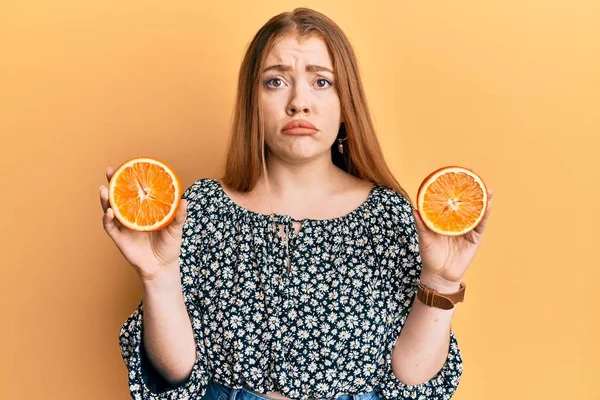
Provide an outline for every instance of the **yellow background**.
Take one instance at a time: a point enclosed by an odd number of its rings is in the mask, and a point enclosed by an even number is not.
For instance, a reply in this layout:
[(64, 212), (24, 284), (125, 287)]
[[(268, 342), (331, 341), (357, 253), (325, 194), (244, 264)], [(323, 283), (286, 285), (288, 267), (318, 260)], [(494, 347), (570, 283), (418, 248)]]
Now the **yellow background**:
[(118, 348), (118, 329), (140, 300), (141, 288), (136, 276), (102, 229), (98, 190), (104, 182), (104, 169), (134, 156), (149, 155), (171, 163), (186, 186), (199, 178), (219, 175), (227, 142), (238, 70), (244, 50), (255, 32), (271, 16), (298, 6), (311, 6), (336, 20), (355, 46), (376, 125), (389, 165), (413, 198), (421, 179), (440, 165), (457, 164), (474, 168), (495, 191), (494, 210), (481, 249), (466, 277), (468, 291), (453, 324), (464, 356), (465, 371), (455, 399), (600, 399), (598, 376), (600, 314), (598, 245), (600, 160), (600, 2), (595, 0), (415, 1), (262, 1), (258, 4), (229, 1), (51, 1), (3, 0), (0, 4), (0, 126), (1, 216), (0, 341), (0, 399), (128, 399), (127, 374)]

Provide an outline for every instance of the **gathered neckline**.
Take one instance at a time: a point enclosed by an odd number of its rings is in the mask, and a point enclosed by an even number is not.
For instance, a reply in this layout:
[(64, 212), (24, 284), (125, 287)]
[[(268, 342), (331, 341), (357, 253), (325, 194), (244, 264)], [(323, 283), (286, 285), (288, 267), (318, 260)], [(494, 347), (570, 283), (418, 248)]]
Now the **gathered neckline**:
[(317, 219), (311, 218), (297, 219), (288, 215), (276, 214), (278, 213), (267, 214), (253, 211), (238, 204), (226, 193), (221, 183), (218, 179), (213, 179), (222, 195), (225, 201), (228, 205), (245, 214), (264, 219), (270, 219), (274, 217), (281, 220), (289, 220), (302, 223), (307, 222), (323, 223), (338, 222), (346, 219), (350, 219), (360, 212), (369, 204), (373, 201), (374, 195), (379, 185), (374, 184), (369, 191), (367, 198), (358, 206), (346, 214), (337, 217), (324, 219)]

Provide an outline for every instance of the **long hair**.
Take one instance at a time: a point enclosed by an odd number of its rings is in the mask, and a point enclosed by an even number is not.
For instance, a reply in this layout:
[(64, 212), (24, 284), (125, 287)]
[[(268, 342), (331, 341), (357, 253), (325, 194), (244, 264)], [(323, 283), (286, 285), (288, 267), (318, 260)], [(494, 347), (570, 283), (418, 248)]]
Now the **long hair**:
[(331, 58), (336, 79), (335, 87), (340, 99), (342, 122), (337, 138), (345, 139), (344, 154), (339, 154), (336, 143), (331, 147), (332, 162), (341, 169), (361, 179), (393, 189), (410, 200), (408, 194), (400, 185), (387, 166), (378, 140), (376, 136), (361, 79), (355, 53), (349, 41), (337, 24), (323, 14), (307, 8), (298, 8), (291, 12), (285, 12), (271, 18), (255, 35), (246, 52), (240, 68), (231, 139), (228, 151), (223, 182), (235, 191), (247, 192), (254, 188), (262, 174), (266, 172), (266, 157), (263, 116), (260, 106), (260, 84), (261, 74), (268, 54), (280, 37), (291, 34), (297, 35), (299, 40), (312, 36), (319, 36), (325, 41)]

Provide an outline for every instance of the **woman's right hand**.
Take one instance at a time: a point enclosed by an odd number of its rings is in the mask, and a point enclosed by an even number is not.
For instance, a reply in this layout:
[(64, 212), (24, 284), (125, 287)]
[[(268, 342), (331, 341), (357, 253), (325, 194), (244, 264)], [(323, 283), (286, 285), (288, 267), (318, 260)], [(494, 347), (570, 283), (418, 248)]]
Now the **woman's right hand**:
[[(100, 201), (104, 212), (103, 219), (104, 228), (128, 262), (134, 267), (143, 282), (154, 282), (163, 277), (167, 277), (171, 279), (175, 276), (179, 277), (179, 258), (182, 239), (182, 229), (186, 217), (187, 201), (182, 199), (175, 217), (171, 223), (161, 230), (150, 232), (141, 232), (132, 230), (125, 227), (115, 218), (108, 199), (108, 188), (103, 185), (100, 189)], [(106, 177), (109, 183), (115, 170), (109, 167), (106, 171)]]

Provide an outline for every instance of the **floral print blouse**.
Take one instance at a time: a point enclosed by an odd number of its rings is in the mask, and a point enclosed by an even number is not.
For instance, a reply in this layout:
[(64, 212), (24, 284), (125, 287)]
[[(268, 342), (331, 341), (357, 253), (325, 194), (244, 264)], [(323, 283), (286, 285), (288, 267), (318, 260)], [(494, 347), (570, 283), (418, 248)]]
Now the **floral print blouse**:
[(429, 381), (415, 385), (404, 384), (392, 373), (391, 362), (392, 351), (415, 297), (421, 270), (417, 233), (410, 202), (398, 193), (384, 186), (374, 185), (366, 201), (347, 215), (327, 220), (305, 219), (297, 233), (289, 216), (260, 214), (244, 208), (233, 202), (216, 179), (200, 179), (190, 186), (181, 197), (188, 200), (188, 214), (184, 225), (180, 258), (181, 280), (185, 301), (195, 334), (197, 359), (188, 381), (176, 387), (171, 386), (151, 367), (142, 344), (142, 302), (122, 326), (119, 337), (122, 356), (129, 372), (129, 390), (133, 399), (202, 399), (210, 380), (235, 388), (247, 387), (258, 393), (277, 391), (292, 399), (334, 399), (345, 394), (361, 394), (374, 390), (382, 400), (411, 399), (449, 399), (456, 391), (462, 371), (461, 355), (452, 329), (448, 357), (442, 369)]

